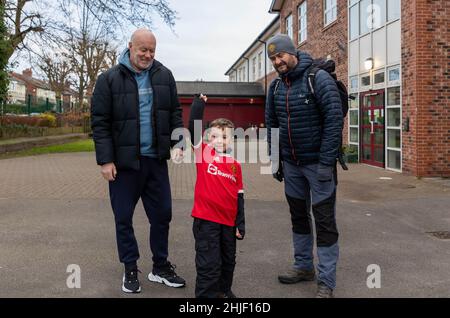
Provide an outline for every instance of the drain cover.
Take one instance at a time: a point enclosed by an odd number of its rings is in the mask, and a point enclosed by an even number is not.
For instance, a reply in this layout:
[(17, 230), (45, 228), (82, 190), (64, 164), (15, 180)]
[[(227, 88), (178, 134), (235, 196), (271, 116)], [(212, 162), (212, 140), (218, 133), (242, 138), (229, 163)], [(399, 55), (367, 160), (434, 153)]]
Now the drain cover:
[(448, 240), (446, 239), (450, 240), (450, 231), (437, 231), (435, 232), (427, 232), (427, 234), (431, 234), (430, 235), (438, 238), (439, 239)]

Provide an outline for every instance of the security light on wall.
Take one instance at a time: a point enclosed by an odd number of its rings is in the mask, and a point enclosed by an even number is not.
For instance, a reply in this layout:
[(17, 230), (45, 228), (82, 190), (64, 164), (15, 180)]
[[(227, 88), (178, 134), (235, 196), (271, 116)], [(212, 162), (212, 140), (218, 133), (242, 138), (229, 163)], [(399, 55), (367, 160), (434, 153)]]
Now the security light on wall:
[(374, 66), (374, 62), (373, 58), (367, 58), (365, 61), (365, 68), (367, 71), (372, 70)]

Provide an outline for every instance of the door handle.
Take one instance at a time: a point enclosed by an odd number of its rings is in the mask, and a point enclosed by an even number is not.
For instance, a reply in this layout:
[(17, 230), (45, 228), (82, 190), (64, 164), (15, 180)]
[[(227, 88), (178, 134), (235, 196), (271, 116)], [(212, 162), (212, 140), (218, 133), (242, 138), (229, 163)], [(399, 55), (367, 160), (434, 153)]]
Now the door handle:
[(374, 122), (373, 121), (369, 122), (371, 123), (371, 134), (374, 134)]

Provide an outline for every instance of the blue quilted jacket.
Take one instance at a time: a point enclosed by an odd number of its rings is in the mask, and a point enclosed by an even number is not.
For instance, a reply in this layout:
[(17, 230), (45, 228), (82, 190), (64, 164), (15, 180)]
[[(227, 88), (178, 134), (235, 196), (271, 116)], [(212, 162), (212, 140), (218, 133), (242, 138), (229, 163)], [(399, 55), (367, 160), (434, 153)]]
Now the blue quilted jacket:
[[(318, 163), (328, 166), (334, 166), (342, 138), (343, 116), (340, 96), (333, 78), (326, 71), (320, 70), (316, 75), (314, 85), (315, 95), (310, 91), (308, 83), (308, 71), (312, 64), (313, 60), (309, 54), (302, 52), (297, 52), (299, 62), (295, 69), (281, 76), (281, 80), (277, 79), (271, 83), (268, 93), (266, 105), (266, 125), (268, 132), (269, 149), (271, 149), (271, 128), (279, 128), (279, 139), (281, 159), (297, 165), (304, 165)], [(274, 95), (275, 86), (277, 87)]]

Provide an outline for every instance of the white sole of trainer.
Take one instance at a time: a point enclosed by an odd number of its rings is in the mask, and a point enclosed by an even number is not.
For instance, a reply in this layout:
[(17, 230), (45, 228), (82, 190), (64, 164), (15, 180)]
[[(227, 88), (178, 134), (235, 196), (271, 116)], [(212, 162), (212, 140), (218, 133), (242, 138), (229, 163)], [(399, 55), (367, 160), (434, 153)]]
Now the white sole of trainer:
[(125, 277), (123, 277), (122, 291), (126, 293), (140, 293), (141, 291), (141, 287), (139, 287), (137, 291), (132, 291), (128, 289), (124, 286)]
[(181, 284), (173, 283), (170, 282), (166, 279), (157, 275), (152, 274), (154, 273), (150, 273), (148, 276), (148, 280), (150, 281), (159, 283), (164, 284), (170, 287), (179, 288), (185, 286), (185, 284)]

